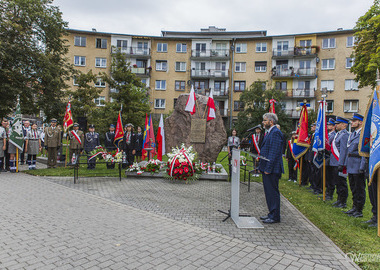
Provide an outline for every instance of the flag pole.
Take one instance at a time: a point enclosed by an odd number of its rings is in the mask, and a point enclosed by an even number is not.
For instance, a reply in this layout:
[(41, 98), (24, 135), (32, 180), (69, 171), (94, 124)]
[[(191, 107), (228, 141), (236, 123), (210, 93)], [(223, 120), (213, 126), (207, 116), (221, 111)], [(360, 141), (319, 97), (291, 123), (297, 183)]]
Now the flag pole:
[(18, 163), (19, 155), (19, 150), (16, 146), (16, 172), (20, 171), (19, 170), (19, 161)]
[(300, 170), (299, 179), (299, 185), (301, 188), (302, 178), (302, 169), (303, 159), (301, 156), (300, 161), (300, 165), (299, 172)]
[(67, 129), (66, 138), (66, 147), (65, 162), (65, 169), (67, 166), (68, 151), (69, 145), (68, 141), (69, 135), (68, 130)]
[(326, 148), (326, 140), (325, 135), (327, 131), (325, 130), (326, 128), (326, 110), (325, 105), (326, 105), (325, 101), (326, 95), (322, 95), (323, 99), (322, 107), (323, 109), (323, 117), (324, 121), (323, 122), (323, 150), (324, 148), (323, 155), (323, 172), (322, 170), (323, 176), (323, 201), (327, 200), (326, 199), (326, 158), (325, 154)]

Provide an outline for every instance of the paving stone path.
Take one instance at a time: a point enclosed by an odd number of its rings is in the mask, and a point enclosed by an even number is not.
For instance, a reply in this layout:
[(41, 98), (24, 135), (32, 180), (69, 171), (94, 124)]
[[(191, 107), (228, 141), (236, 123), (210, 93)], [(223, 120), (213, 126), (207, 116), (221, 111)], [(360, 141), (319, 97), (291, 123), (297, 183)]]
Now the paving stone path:
[[(197, 181), (191, 184), (174, 183), (161, 179), (135, 178), (123, 179), (121, 182), (114, 178), (80, 178), (79, 183), (73, 184), (72, 178), (44, 177), (35, 177), (20, 173), (16, 174), (0, 173), (0, 269), (359, 269), (345, 254), (288, 202), (282, 198), (282, 220), (281, 224), (265, 225), (265, 229), (238, 229), (230, 219), (222, 223), (223, 215), (216, 210), (228, 210), (229, 202), (229, 183), (223, 182)], [(253, 183), (250, 194), (243, 184), (241, 188), (241, 212), (250, 214), (257, 217), (266, 213), (262, 184)]]

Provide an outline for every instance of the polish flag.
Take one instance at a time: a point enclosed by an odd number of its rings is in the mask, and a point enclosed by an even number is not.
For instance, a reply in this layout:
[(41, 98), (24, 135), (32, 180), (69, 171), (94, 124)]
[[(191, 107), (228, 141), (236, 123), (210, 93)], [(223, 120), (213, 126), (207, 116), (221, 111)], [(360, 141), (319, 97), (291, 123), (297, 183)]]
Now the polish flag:
[(195, 114), (196, 110), (195, 103), (196, 103), (196, 99), (193, 84), (192, 86), (189, 97), (186, 104), (185, 111), (187, 111), (191, 113), (191, 115)]
[(156, 141), (158, 145), (158, 149), (157, 158), (158, 160), (162, 161), (162, 156), (165, 155), (165, 140), (164, 125), (163, 116), (161, 113), (161, 116), (160, 120), (157, 134)]
[(208, 110), (207, 121), (209, 121), (216, 118), (215, 109), (215, 105), (212, 93), (212, 89), (210, 92), (210, 94), (207, 105), (208, 106)]

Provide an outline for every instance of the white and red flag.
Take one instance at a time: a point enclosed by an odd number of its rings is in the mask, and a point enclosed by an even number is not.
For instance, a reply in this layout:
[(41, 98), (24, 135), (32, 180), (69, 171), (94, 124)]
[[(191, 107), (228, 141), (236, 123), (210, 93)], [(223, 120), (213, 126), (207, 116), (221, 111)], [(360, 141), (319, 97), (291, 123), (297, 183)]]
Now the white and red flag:
[(207, 105), (208, 106), (208, 110), (207, 121), (209, 121), (216, 118), (215, 109), (215, 105), (212, 93), (212, 89), (210, 92), (210, 94)]
[(68, 103), (66, 107), (66, 110), (63, 121), (63, 125), (64, 133), (66, 133), (68, 129), (72, 126), (73, 126), (73, 122), (71, 110), (71, 103), (69, 100)]
[(193, 84), (192, 86), (189, 97), (186, 104), (185, 111), (187, 111), (191, 113), (191, 115), (195, 114), (196, 110), (196, 99)]
[(165, 140), (164, 125), (163, 116), (161, 113), (161, 116), (160, 120), (157, 134), (156, 141), (158, 145), (158, 149), (157, 158), (158, 160), (162, 161), (162, 156), (165, 155)]

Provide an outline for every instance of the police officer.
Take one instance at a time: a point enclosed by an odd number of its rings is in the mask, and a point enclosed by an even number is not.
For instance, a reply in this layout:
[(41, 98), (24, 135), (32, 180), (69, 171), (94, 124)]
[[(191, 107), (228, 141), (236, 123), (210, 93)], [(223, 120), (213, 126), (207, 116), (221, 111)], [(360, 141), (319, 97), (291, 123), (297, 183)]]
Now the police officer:
[(95, 132), (95, 126), (93, 125), (89, 125), (89, 132), (85, 134), (84, 147), (85, 152), (86, 150), (88, 161), (88, 165), (87, 169), (95, 169), (96, 163), (96, 157), (91, 159), (90, 158), (90, 152), (100, 145), (99, 136), (99, 134)]
[[(320, 171), (315, 165), (313, 162), (314, 158), (314, 151), (312, 150), (312, 146), (311, 144), (305, 155), (305, 159), (308, 165), (307, 164), (308, 170), (308, 176), (310, 184), (310, 185), (309, 189), (315, 194), (320, 194), (321, 192), (319, 183), (321, 178)], [(316, 123), (313, 123), (311, 126), (310, 140), (312, 144), (314, 141), (316, 127)]]
[(345, 172), (346, 173), (344, 165), (347, 154), (347, 143), (349, 135), (348, 131), (346, 129), (350, 120), (342, 117), (336, 117), (336, 130), (337, 132), (331, 144), (332, 154), (330, 158), (330, 164), (333, 168), (334, 185), (335, 184), (338, 196), (337, 201), (333, 203), (334, 207), (342, 208), (346, 208), (346, 204), (348, 195), (348, 190), (346, 177)]
[(125, 125), (126, 130), (123, 139), (123, 151), (125, 152), (128, 165), (132, 165), (134, 160), (134, 156), (136, 152), (135, 144), (136, 142), (136, 138), (134, 133), (133, 132), (133, 126), (131, 123), (127, 123), (129, 124)]
[(378, 186), (377, 177), (377, 172), (378, 174), (377, 170), (372, 177), (372, 181), (370, 186), (369, 183), (369, 159), (367, 156), (365, 159), (365, 168), (364, 166), (365, 175), (368, 185), (368, 190), (370, 201), (372, 207), (371, 211), (373, 215), (372, 218), (364, 222), (362, 222), (368, 224), (368, 227), (378, 227), (377, 217), (378, 213), (377, 204), (378, 206), (377, 189), (377, 184)]
[[(332, 175), (333, 175), (333, 168), (331, 165), (330, 167), (331, 150), (329, 151), (326, 150), (326, 176), (327, 174), (326, 181), (326, 200), (330, 202), (333, 198), (335, 187)], [(329, 120), (327, 124), (328, 136), (329, 144), (331, 147), (331, 145), (336, 133), (335, 128), (335, 121), (333, 118), (329, 118)]]
[(291, 133), (292, 137), (288, 141), (287, 143), (286, 158), (288, 165), (288, 169), (289, 177), (288, 181), (298, 182), (297, 181), (297, 163), (293, 156), (293, 152), (292, 149), (294, 141), (296, 137), (296, 131), (292, 131)]
[(51, 123), (50, 127), (45, 128), (45, 148), (47, 148), (48, 157), (47, 168), (56, 168), (57, 164), (57, 152), (60, 147), (61, 141), (61, 130), (57, 125), (57, 119), (53, 118), (52, 120), (51, 118)]
[(83, 149), (84, 141), (84, 135), (83, 131), (79, 130), (79, 125), (78, 123), (74, 123), (73, 125), (73, 129), (69, 134), (68, 138), (70, 142), (69, 145), (69, 161), (68, 165), (72, 165), (71, 161), (74, 153), (76, 158), (78, 158), (79, 155)]
[(345, 212), (347, 214), (353, 217), (363, 217), (362, 211), (364, 207), (366, 195), (366, 186), (365, 182), (364, 169), (365, 159), (359, 155), (358, 151), (358, 147), (360, 135), (362, 127), (362, 122), (364, 117), (360, 114), (354, 113), (351, 119), (351, 126), (353, 130), (349, 136), (347, 144), (347, 156), (344, 164), (347, 168), (348, 175), (350, 188), (352, 193), (353, 204), (352, 209)]
[(105, 138), (105, 146), (106, 150), (110, 152), (116, 150), (116, 146), (114, 145), (115, 131), (115, 125), (113, 124), (111, 124), (107, 133), (106, 131)]

